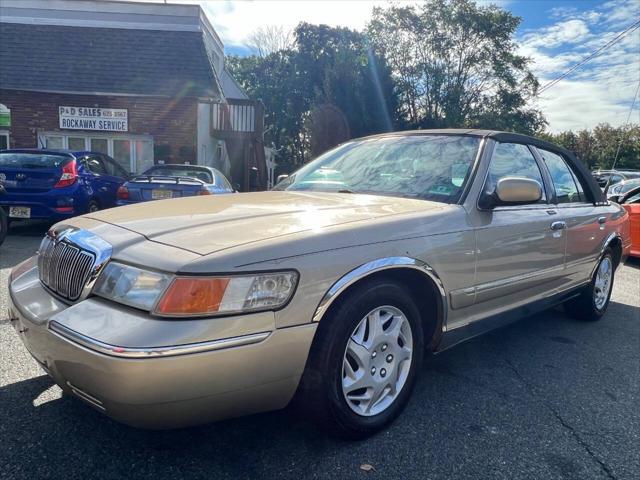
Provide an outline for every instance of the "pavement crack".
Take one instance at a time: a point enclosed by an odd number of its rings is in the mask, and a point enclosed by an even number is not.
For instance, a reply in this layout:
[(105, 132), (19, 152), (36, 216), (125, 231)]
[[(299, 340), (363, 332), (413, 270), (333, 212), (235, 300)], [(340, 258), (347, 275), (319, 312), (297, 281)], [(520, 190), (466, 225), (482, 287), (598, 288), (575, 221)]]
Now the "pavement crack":
[(573, 426), (564, 419), (557, 410), (550, 405), (544, 398), (537, 394), (532, 385), (521, 373), (518, 369), (506, 356), (504, 359), (508, 367), (527, 390), (532, 397), (540, 402), (553, 416), (564, 429), (568, 431), (575, 440), (594, 461), (599, 465), (601, 469), (607, 476), (610, 480), (616, 480), (616, 477), (609, 466), (603, 461), (599, 457), (583, 439)]

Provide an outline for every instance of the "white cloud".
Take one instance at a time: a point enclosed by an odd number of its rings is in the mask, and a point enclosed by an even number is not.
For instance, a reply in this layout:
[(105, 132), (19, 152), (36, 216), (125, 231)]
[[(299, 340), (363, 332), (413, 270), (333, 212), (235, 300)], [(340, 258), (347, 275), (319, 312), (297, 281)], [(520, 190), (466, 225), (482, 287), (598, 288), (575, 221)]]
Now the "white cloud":
[(578, 19), (572, 19), (570, 20), (562, 21), (548, 27), (532, 32), (525, 34), (522, 40), (525, 45), (533, 47), (540, 47), (551, 48), (566, 44), (573, 44), (585, 41), (590, 34), (589, 28), (584, 20)]
[(209, 19), (226, 45), (245, 45), (250, 34), (258, 28), (267, 25), (283, 26), (287, 28), (293, 28), (299, 23), (303, 21), (316, 24), (347, 27), (360, 30), (364, 27), (370, 18), (373, 6), (385, 6), (387, 2), (375, 1), (357, 1), (353, 0), (337, 1), (280, 1), (200, 1), (208, 15)]
[[(549, 124), (549, 130), (556, 132), (569, 129), (592, 128), (604, 121), (616, 126), (625, 123), (640, 77), (640, 29), (623, 38), (546, 91), (533, 104), (542, 110)], [(552, 10), (552, 16), (559, 20), (554, 24), (539, 30), (526, 32), (521, 36), (520, 53), (532, 59), (532, 69), (543, 86), (567, 70), (613, 38), (632, 23), (637, 16), (638, 6), (637, 0), (616, 0), (586, 11), (579, 11), (575, 8)], [(632, 113), (631, 122), (640, 123), (640, 100)]]

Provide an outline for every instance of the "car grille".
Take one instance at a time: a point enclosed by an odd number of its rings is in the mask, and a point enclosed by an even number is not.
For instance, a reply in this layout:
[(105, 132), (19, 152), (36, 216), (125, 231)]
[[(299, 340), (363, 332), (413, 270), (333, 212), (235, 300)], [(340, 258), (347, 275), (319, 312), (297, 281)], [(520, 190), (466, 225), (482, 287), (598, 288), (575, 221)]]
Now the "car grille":
[(81, 295), (84, 287), (90, 277), (95, 260), (95, 255), (91, 252), (87, 251), (63, 241), (56, 241), (46, 236), (41, 246), (38, 258), (38, 268), (40, 281), (54, 293), (63, 298), (72, 301), (77, 300)]

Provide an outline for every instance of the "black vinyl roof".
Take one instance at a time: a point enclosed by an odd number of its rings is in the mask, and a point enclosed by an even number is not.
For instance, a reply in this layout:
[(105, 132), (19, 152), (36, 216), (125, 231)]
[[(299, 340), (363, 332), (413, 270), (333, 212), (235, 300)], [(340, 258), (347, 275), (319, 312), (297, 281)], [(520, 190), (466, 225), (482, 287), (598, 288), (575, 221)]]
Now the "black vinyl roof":
[(201, 32), (167, 31), (21, 24), (0, 22), (0, 88), (54, 92), (87, 93), (104, 93), (170, 96), (218, 96), (218, 89), (212, 65), (207, 53)]

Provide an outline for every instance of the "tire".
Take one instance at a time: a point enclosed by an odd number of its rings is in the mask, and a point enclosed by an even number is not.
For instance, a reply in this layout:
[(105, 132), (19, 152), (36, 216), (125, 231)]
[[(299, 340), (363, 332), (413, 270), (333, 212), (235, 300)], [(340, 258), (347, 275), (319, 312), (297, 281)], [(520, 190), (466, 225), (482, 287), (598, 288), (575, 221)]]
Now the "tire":
[(100, 210), (100, 206), (97, 200), (93, 199), (89, 201), (87, 208), (88, 213), (91, 213), (96, 212)]
[[(352, 439), (364, 438), (382, 429), (396, 418), (406, 406), (424, 357), (424, 337), (421, 317), (416, 304), (403, 286), (391, 280), (376, 279), (357, 286), (320, 322), (295, 402), (298, 410), (311, 415), (312, 419), (331, 434)], [(364, 389), (355, 388), (363, 382), (373, 387)], [(347, 362), (352, 376), (346, 374)], [(376, 321), (381, 329), (371, 327)], [(368, 400), (357, 400), (368, 396), (373, 397)], [(391, 388), (387, 383), (396, 387), (396, 393)], [(358, 363), (357, 357), (366, 360)], [(356, 337), (360, 343), (351, 342)], [(358, 353), (359, 357), (352, 353), (352, 349)], [(372, 335), (375, 330), (380, 335)], [(406, 351), (411, 344), (411, 352)]]
[[(578, 297), (570, 300), (565, 304), (565, 308), (569, 311), (571, 315), (580, 320), (589, 321), (597, 321), (601, 319), (606, 312), (609, 304), (614, 282), (615, 270), (617, 266), (614, 260), (612, 249), (607, 248), (600, 261), (590, 282), (582, 291)], [(601, 282), (606, 281), (606, 286)]]
[(8, 224), (9, 224), (7, 215), (2, 207), (0, 207), (0, 246), (4, 241), (8, 232)]

